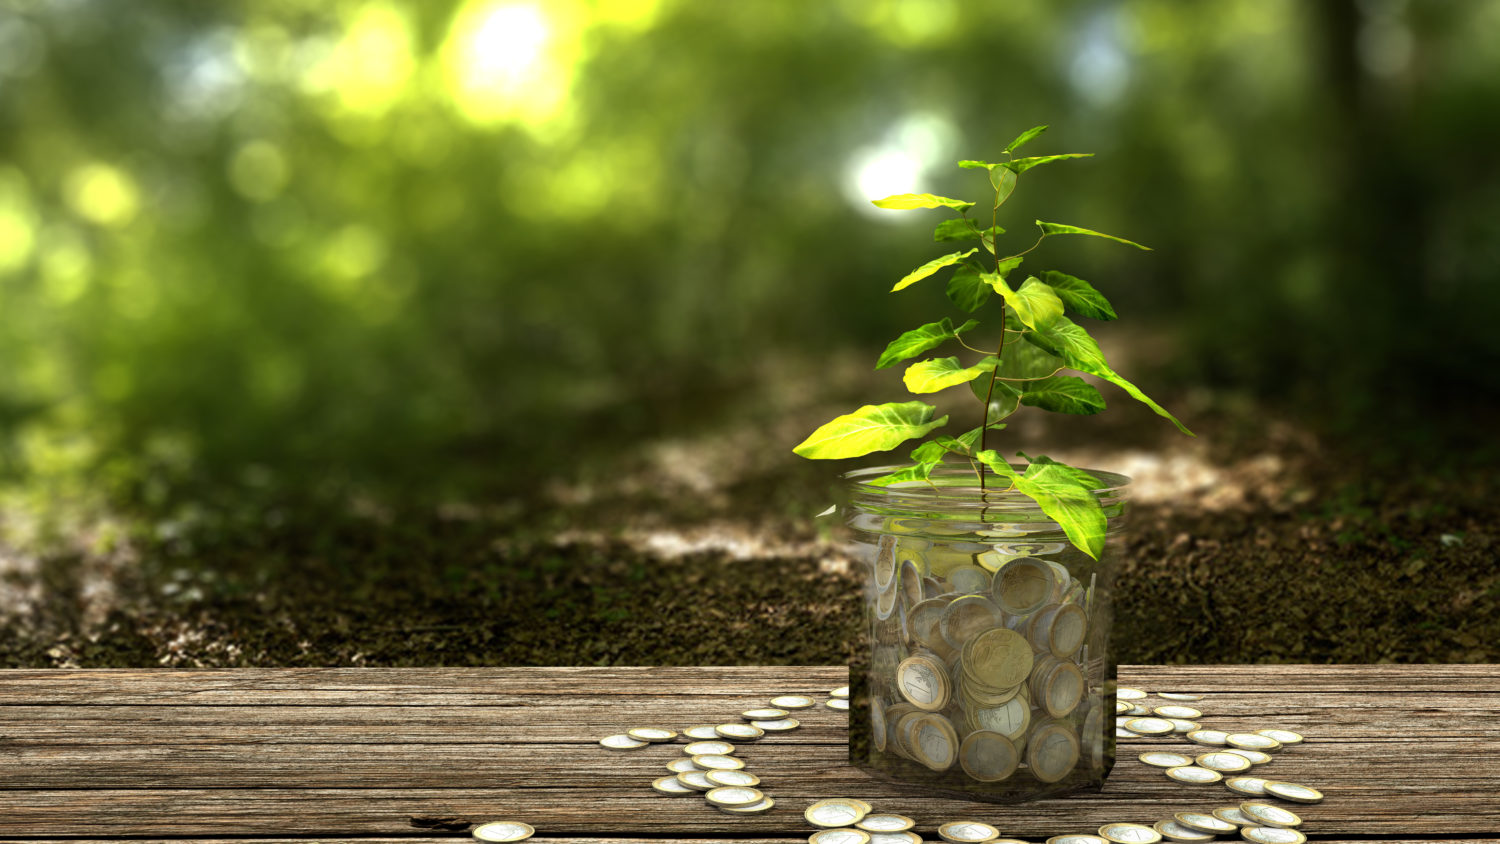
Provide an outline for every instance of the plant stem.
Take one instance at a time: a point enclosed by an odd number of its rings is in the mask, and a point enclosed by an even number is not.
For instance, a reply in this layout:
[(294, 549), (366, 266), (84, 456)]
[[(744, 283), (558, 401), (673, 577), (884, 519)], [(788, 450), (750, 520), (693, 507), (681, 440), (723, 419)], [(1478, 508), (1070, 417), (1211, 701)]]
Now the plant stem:
[[(1002, 297), (1000, 313), (1001, 330), (999, 344), (996, 355), (996, 367), (991, 370), (990, 378), (981, 412), (981, 425), (976, 454), (984, 451), (989, 423), (988, 415), (997, 373), (1002, 359), (1006, 335), (1005, 322), (1007, 307)], [(992, 210), (992, 230), (997, 226), (998, 210), (1001, 203), (1001, 196), (997, 185), (995, 201)], [(986, 487), (985, 466), (980, 462), (977, 466), (981, 496), (985, 493)], [(999, 273), (1001, 261), (997, 244), (992, 239), (992, 251), (995, 257), (997, 274)]]

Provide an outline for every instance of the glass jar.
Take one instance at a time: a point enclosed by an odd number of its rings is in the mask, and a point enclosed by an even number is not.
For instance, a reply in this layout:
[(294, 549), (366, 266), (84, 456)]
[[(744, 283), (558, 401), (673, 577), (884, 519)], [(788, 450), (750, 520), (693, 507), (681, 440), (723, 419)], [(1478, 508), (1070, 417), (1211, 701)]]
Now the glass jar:
[(851, 762), (876, 776), (938, 792), (993, 802), (1016, 802), (1101, 787), (1115, 760), (1115, 659), (1109, 648), (1112, 588), (1120, 551), (1128, 477), (1089, 470), (1103, 485), (1096, 493), (1107, 516), (1106, 543), (1098, 561), (1079, 551), (1029, 497), (1017, 492), (982, 491), (971, 466), (955, 464), (936, 467), (929, 481), (880, 486), (868, 483), (897, 467), (870, 468), (845, 474), (852, 491), (847, 523), (853, 532), (852, 553), (866, 572), (865, 596), (868, 664), (855, 670), (856, 699), (851, 718)]

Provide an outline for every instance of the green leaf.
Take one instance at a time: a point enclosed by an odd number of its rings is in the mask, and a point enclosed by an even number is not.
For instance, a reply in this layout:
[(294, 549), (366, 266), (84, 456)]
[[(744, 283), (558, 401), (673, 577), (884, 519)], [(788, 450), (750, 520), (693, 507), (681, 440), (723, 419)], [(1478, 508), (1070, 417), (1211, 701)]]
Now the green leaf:
[(959, 167), (965, 169), (985, 169), (992, 168), (994, 165), (988, 162), (980, 160), (962, 160), (957, 163)]
[(1027, 340), (1061, 357), (1070, 368), (1098, 376), (1123, 389), (1134, 398), (1150, 407), (1154, 412), (1170, 421), (1181, 431), (1190, 436), (1196, 436), (1171, 414), (1147, 396), (1133, 384), (1113, 371), (1108, 365), (1096, 342), (1083, 329), (1064, 317), (1059, 317), (1055, 323), (1046, 330), (1041, 330), (1025, 335)]
[(1048, 125), (1040, 125), (1031, 128), (1025, 131), (1004, 148), (1004, 151), (1008, 153), (1012, 152), (1039, 135), (1048, 129)]
[(1003, 293), (1007, 302), (1016, 312), (1022, 323), (1034, 329), (1044, 328), (1052, 324), (1063, 312), (1063, 303), (1050, 287), (1033, 276), (1028, 278), (1018, 290), (1008, 294)]
[(1170, 421), (1180, 431), (1189, 436), (1196, 436), (1169, 412), (1145, 394), (1135, 385), (1111, 370), (1105, 372), (1093, 373), (1124, 390), (1135, 399), (1145, 404), (1157, 414)]
[(997, 264), (997, 268), (996, 272), (1003, 278), (1008, 278), (1009, 273), (1019, 266), (1025, 259), (1021, 256), (1012, 256), (1000, 260)]
[(1018, 174), (1037, 166), (1056, 161), (1092, 157), (1092, 153), (1086, 154), (1065, 154), (1020, 158), (1005, 162), (999, 165)]
[(980, 437), (982, 431), (987, 427), (991, 430), (1002, 430), (1007, 427), (1004, 423), (976, 427), (958, 437), (957, 440), (966, 450), (972, 454)]
[(930, 323), (904, 333), (890, 343), (877, 361), (875, 369), (883, 369), (903, 360), (909, 359), (978, 326), (978, 322), (971, 319), (955, 330), (950, 320), (946, 317), (937, 322)]
[(899, 291), (918, 281), (930, 276), (943, 268), (957, 263), (977, 251), (977, 249), (971, 249), (966, 252), (956, 252), (931, 260), (905, 276), (892, 288), (892, 292)]
[(1060, 525), (1071, 542), (1082, 551), (1097, 559), (1103, 550), (1107, 521), (1101, 506), (1093, 491), (1093, 485), (1083, 482), (1072, 468), (1053, 463), (1046, 464), (1032, 463), (1024, 474), (1014, 479), (1016, 489), (1034, 500), (1046, 515)]
[(997, 474), (1015, 481), (1019, 479), (1019, 475), (994, 449), (987, 449), (977, 453), (974, 457)]
[(894, 210), (905, 210), (946, 207), (961, 211), (966, 210), (974, 205), (974, 203), (940, 196), (928, 193), (920, 194), (897, 194), (871, 202), (879, 208)]
[(1043, 274), (1043, 278), (1067, 307), (1082, 316), (1103, 320), (1116, 320), (1116, 315), (1108, 300), (1086, 281), (1061, 272), (1049, 270)]
[(1023, 452), (1016, 452), (1021, 456), (1025, 458), (1029, 464), (1024, 474), (1028, 477), (1035, 477), (1043, 465), (1052, 465), (1077, 480), (1077, 482), (1091, 490), (1101, 489), (1104, 485), (1099, 479), (1085, 471), (1057, 461), (1045, 455), (1037, 455), (1034, 459)]
[(999, 422), (1015, 412), (1019, 408), (1020, 391), (1011, 385), (997, 379), (992, 390), (990, 389), (989, 380), (984, 377), (970, 382), (971, 390), (979, 401), (983, 403), (988, 396), (989, 400), (985, 423), (992, 425)]
[(1004, 203), (1014, 190), (1017, 183), (1017, 176), (1014, 171), (1001, 167), (992, 167), (989, 172), (989, 178), (992, 185), (997, 190), (996, 206)]
[(1150, 247), (1145, 246), (1123, 238), (1075, 226), (1045, 222), (1037, 219), (1036, 224), (1046, 235), (1067, 234), (1077, 234), (1098, 237), (1128, 245), (1147, 251), (1151, 251)]
[(982, 229), (973, 221), (966, 218), (946, 220), (939, 224), (934, 231), (934, 242), (956, 242), (974, 240), (982, 240), (992, 243), (995, 236), (1006, 233), (1004, 229), (998, 226)]
[(895, 483), (915, 481), (927, 481), (936, 463), (916, 463), (870, 481), (868, 483), (875, 486), (887, 486)]
[(1053, 376), (1039, 380), (1026, 383), (1020, 396), (1020, 403), (1050, 411), (1071, 414), (1095, 414), (1105, 410), (1105, 401), (1096, 388), (1076, 376)]
[(947, 297), (957, 306), (966, 312), (971, 313), (983, 306), (992, 294), (992, 289), (983, 279), (978, 270), (967, 264), (963, 264), (951, 275), (946, 288)]
[(1055, 374), (1066, 366), (1065, 361), (1033, 344), (1025, 342), (1012, 342), (1008, 339), (1002, 354), (1001, 362), (996, 371), (997, 378), (1009, 381), (1022, 382), (1046, 378)]
[(959, 384), (970, 382), (994, 368), (996, 360), (992, 355), (969, 367), (961, 367), (957, 357), (931, 359), (914, 364), (906, 370), (903, 380), (908, 390), (913, 393), (931, 393)]
[(919, 401), (862, 406), (852, 413), (837, 417), (822, 426), (794, 449), (798, 455), (812, 459), (835, 459), (861, 456), (872, 452), (888, 450), (911, 438), (923, 436), (948, 422), (947, 415), (933, 421), (934, 407)]

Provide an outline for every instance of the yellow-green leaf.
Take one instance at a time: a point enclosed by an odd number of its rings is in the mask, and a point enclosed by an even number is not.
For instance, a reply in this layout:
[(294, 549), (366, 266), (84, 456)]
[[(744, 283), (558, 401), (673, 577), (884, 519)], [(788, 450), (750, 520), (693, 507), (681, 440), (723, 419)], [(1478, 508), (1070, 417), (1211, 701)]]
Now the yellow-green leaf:
[(1058, 523), (1073, 544), (1096, 560), (1103, 551), (1107, 521), (1101, 505), (1090, 484), (1083, 482), (1074, 469), (1060, 464), (1034, 464), (1028, 467), (1025, 474), (1014, 478), (1015, 488), (1035, 501), (1047, 516)]
[(950, 277), (946, 289), (947, 296), (953, 303), (966, 312), (972, 313), (984, 305), (992, 294), (992, 289), (982, 278), (978, 270), (966, 264), (957, 269)]
[(1090, 157), (1094, 154), (1065, 154), (1020, 158), (1005, 162), (998, 165), (1018, 174), (1037, 166), (1055, 161)]
[(1051, 377), (1024, 383), (1019, 403), (1050, 411), (1071, 414), (1095, 414), (1103, 411), (1106, 406), (1105, 400), (1096, 388), (1076, 376), (1055, 375)]
[(905, 210), (946, 207), (961, 211), (966, 210), (974, 205), (974, 203), (940, 196), (928, 193), (919, 194), (897, 194), (871, 202), (879, 208), (894, 210)]
[(1036, 220), (1036, 224), (1045, 235), (1076, 234), (1097, 237), (1129, 245), (1142, 250), (1151, 251), (1150, 247), (1122, 238), (1096, 231), (1070, 225), (1053, 223)]
[(916, 356), (978, 326), (978, 321), (968, 320), (961, 326), (955, 329), (950, 319), (946, 317), (937, 322), (930, 323), (904, 333), (890, 343), (877, 361), (876, 369), (883, 369), (896, 363)]
[(872, 452), (888, 450), (911, 438), (923, 436), (948, 422), (947, 415), (933, 421), (934, 407), (919, 401), (863, 406), (851, 413), (839, 416), (820, 427), (794, 449), (795, 454), (812, 459), (835, 459), (861, 456)]
[(905, 276), (892, 288), (892, 292), (900, 291), (914, 283), (932, 275), (943, 268), (957, 263), (977, 251), (977, 249), (971, 249), (967, 251), (951, 253), (929, 261)]
[(1086, 281), (1061, 272), (1048, 270), (1043, 275), (1044, 280), (1064, 303), (1065, 307), (1083, 316), (1103, 320), (1116, 320), (1116, 314), (1107, 299)]
[(907, 369), (903, 377), (904, 383), (909, 391), (915, 393), (930, 393), (972, 381), (981, 375), (994, 369), (996, 362), (995, 357), (991, 356), (970, 367), (962, 367), (956, 357), (931, 359), (914, 364)]
[(1005, 296), (1007, 302), (1015, 311), (1022, 323), (1034, 329), (1041, 329), (1050, 326), (1063, 312), (1063, 304), (1052, 288), (1033, 276), (1028, 278), (1019, 289)]
[(1022, 133), (1004, 148), (1004, 152), (1010, 153), (1036, 137), (1049, 128), (1048, 125), (1039, 125), (1029, 129)]

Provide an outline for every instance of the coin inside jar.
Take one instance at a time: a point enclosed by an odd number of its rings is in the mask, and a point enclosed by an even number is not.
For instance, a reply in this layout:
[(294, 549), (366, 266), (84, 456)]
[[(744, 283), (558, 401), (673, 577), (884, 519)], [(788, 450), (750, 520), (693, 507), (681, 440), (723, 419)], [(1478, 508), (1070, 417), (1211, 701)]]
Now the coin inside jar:
[(1052, 783), (1061, 779), (1074, 768), (1078, 761), (1080, 749), (1078, 738), (1066, 722), (1050, 721), (1039, 725), (1032, 733), (1027, 742), (1027, 761), (1033, 776), (1045, 783)]
[(993, 731), (979, 730), (970, 733), (961, 743), (959, 751), (959, 765), (969, 777), (979, 782), (993, 782), (1005, 780), (1014, 773), (1019, 763), (1019, 754), (1015, 745), (1007, 736)]
[(944, 708), (949, 698), (947, 673), (943, 667), (930, 658), (918, 655), (907, 658), (897, 667), (896, 680), (897, 689), (908, 702), (922, 710), (934, 711)]
[(961, 648), (968, 639), (985, 630), (1003, 625), (1003, 613), (989, 598), (979, 594), (968, 594), (955, 599), (944, 608), (939, 618), (938, 628), (945, 641), (955, 648)]
[(1043, 561), (1029, 557), (1020, 557), (1006, 562), (993, 576), (992, 595), (996, 604), (1009, 615), (1025, 616), (1037, 611), (1051, 599), (1056, 582), (1055, 571)]
[(912, 730), (912, 741), (910, 746), (918, 761), (935, 771), (944, 771), (951, 767), (956, 760), (959, 743), (955, 729), (947, 719), (938, 714), (927, 714), (918, 719)]
[(961, 594), (972, 594), (991, 591), (991, 573), (976, 565), (961, 565), (948, 571), (946, 577), (948, 588), (953, 592)]
[(1033, 666), (1034, 658), (1030, 644), (1019, 634), (1002, 626), (981, 632), (968, 641), (963, 650), (963, 663), (965, 670), (978, 681), (997, 690), (1015, 687), (1028, 677)]

